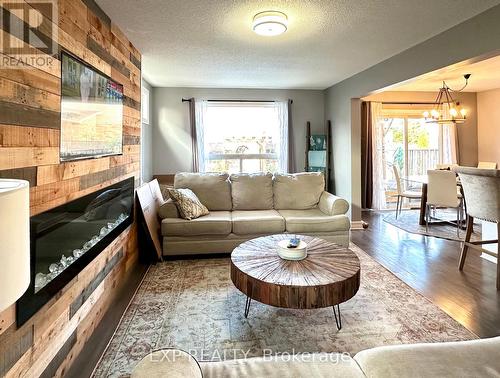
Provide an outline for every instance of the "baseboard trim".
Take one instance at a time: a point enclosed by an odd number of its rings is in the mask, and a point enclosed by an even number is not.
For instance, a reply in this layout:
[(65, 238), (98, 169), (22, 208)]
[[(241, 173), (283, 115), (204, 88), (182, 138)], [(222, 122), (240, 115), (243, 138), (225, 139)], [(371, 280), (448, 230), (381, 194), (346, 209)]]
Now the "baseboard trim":
[(351, 221), (351, 230), (363, 230), (365, 222), (361, 221)]

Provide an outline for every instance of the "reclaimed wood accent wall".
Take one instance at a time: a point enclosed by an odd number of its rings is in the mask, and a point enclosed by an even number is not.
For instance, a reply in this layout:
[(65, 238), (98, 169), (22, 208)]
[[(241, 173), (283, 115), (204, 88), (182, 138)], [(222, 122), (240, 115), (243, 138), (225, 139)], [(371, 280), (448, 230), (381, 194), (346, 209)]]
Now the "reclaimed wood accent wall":
[[(17, 69), (0, 67), (0, 178), (21, 178), (30, 181), (30, 204), (32, 216), (132, 176), (139, 182), (140, 168), (140, 111), (141, 55), (120, 30), (92, 0), (57, 0), (57, 18), (42, 14), (57, 29), (57, 33), (46, 33), (58, 46), (52, 65), (26, 67)], [(22, 327), (18, 328), (15, 323), (15, 305), (0, 313), (0, 376), (62, 376), (88, 339), (115, 298), (118, 290), (138, 265), (137, 227), (134, 223), (126, 230), (86, 268)], [(124, 146), (123, 155), (80, 161), (59, 163), (60, 128), (60, 50), (65, 50), (85, 61), (124, 86)], [(1, 39), (10, 38), (33, 50), (23, 35), (14, 35), (20, 30), (10, 29), (3, 24)], [(1, 49), (0, 59), (7, 58), (14, 62), (19, 58)], [(25, 7), (33, 7), (35, 2), (24, 0)], [(5, 12), (4, 1), (0, 5)]]

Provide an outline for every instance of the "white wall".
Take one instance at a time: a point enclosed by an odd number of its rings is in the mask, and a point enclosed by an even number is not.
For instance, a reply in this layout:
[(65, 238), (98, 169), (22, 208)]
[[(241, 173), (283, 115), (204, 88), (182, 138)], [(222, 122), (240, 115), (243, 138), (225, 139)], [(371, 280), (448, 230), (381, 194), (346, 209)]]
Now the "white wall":
[(491, 91), (479, 92), (477, 95), (478, 121), (478, 157), (480, 161), (496, 162), (500, 168), (500, 89), (490, 90)]
[(152, 147), (154, 122), (153, 121), (153, 89), (149, 83), (144, 80), (143, 79), (141, 85), (149, 90), (149, 120), (149, 124), (141, 123), (141, 174), (142, 182), (147, 182), (152, 180), (153, 172), (153, 151)]
[(306, 122), (310, 120), (312, 133), (323, 133), (325, 121), (324, 91), (310, 90), (232, 89), (182, 88), (154, 88), (153, 118), (154, 122), (153, 135), (153, 174), (170, 174), (182, 171), (190, 171), (192, 161), (190, 127), (188, 108), (188, 104), (181, 101), (182, 98), (218, 99), (265, 100), (293, 100), (292, 111), (294, 134), (295, 157), (297, 170), (303, 171), (305, 163), (305, 142)]
[(351, 114), (360, 110), (355, 108), (359, 103), (351, 103), (351, 99), (364, 97), (376, 91), (450, 65), (500, 50), (500, 6), (496, 6), (444, 32), (331, 87), (327, 90), (325, 102), (325, 117), (332, 120), (332, 136), (333, 186), (336, 193), (351, 202), (351, 212), (352, 220), (357, 221), (361, 219), (361, 168), (360, 149), (361, 141), (359, 137), (361, 124), (358, 119), (352, 123)]

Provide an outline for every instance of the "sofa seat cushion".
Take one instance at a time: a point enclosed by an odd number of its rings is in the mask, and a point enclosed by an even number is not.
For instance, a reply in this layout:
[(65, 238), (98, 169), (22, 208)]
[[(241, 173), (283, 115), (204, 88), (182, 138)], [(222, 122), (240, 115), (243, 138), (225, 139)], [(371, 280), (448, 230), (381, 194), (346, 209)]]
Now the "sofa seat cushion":
[(177, 189), (186, 188), (191, 190), (208, 209), (210, 211), (232, 210), (231, 189), (228, 179), (229, 175), (224, 173), (176, 173), (174, 180), (174, 188)]
[(387, 346), (370, 349), (359, 352), (354, 359), (365, 373), (367, 377), (379, 377), (388, 378), (405, 377), (409, 378), (418, 377), (500, 377), (500, 337), (489, 339), (441, 343)]
[(161, 229), (162, 235), (167, 236), (184, 236), (207, 235), (227, 235), (231, 233), (232, 226), (231, 221), (231, 213), (228, 211), (212, 211), (207, 215), (191, 220), (187, 220), (180, 218), (166, 218), (162, 220)]
[(274, 210), (255, 210), (251, 211), (233, 211), (232, 214), (233, 233), (241, 235), (250, 234), (268, 234), (284, 232), (285, 230), (285, 221), (278, 211)]
[(348, 231), (350, 228), (350, 223), (349, 218), (345, 215), (337, 215), (331, 216), (324, 213), (316, 208), (317, 209), (301, 210), (279, 210), (279, 213), (284, 217), (286, 225), (286, 231), (294, 233), (307, 232), (321, 232), (344, 231)]
[(323, 174), (319, 172), (304, 172), (306, 173), (286, 174), (275, 174), (273, 183), (274, 203), (274, 209), (282, 210), (297, 210), (314, 208), (318, 205), (322, 192), (324, 191), (325, 183)]
[(243, 174), (233, 174), (230, 176), (232, 201), (233, 205), (233, 210), (268, 210), (273, 208), (273, 190), (272, 173), (267, 173)]
[(221, 361), (211, 362), (201, 362), (200, 365), (202, 369), (204, 378), (235, 377), (241, 378), (260, 377), (272, 378), (293, 377), (329, 377), (356, 378), (365, 377), (362, 371), (353, 359), (347, 355), (336, 353), (315, 353), (306, 355), (267, 357), (259, 357)]

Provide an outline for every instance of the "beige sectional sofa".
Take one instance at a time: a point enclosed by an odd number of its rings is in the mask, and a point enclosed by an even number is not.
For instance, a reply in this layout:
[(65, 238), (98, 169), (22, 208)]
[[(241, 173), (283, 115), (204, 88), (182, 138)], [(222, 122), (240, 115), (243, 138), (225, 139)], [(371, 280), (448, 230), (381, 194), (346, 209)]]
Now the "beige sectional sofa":
[(417, 378), (496, 377), (500, 377), (500, 361), (498, 357), (500, 349), (500, 337), (488, 339), (456, 342), (387, 346), (364, 350), (351, 357), (347, 355), (335, 353), (327, 354), (310, 354), (301, 358), (296, 356), (284, 355), (272, 358), (263, 357), (215, 362), (200, 363), (204, 378), (243, 378), (250, 377), (254, 378), (293, 377), (340, 377), (345, 378), (349, 377), (390, 378)]
[(207, 253), (229, 253), (238, 245), (247, 240), (261, 236), (280, 233), (292, 233), (314, 235), (347, 246), (349, 242), (350, 230), (350, 220), (346, 214), (349, 208), (347, 201), (325, 191), (324, 176), (320, 173), (276, 174), (236, 174), (194, 173), (177, 173), (174, 180), (174, 188), (190, 188), (211, 213), (193, 220), (186, 220), (181, 218), (174, 203), (169, 198), (159, 209), (159, 215), (162, 219), (161, 228), (164, 255), (196, 254)]
[[(279, 355), (232, 360), (205, 362), (199, 362), (204, 378), (280, 378), (284, 377), (333, 378), (424, 378), (487, 377), (496, 378), (500, 377), (500, 337), (487, 339), (455, 342), (399, 345), (378, 347), (361, 351), (353, 357), (347, 354), (335, 353), (314, 353), (293, 355), (285, 353)], [(164, 372), (178, 371), (183, 376), (187, 376), (187, 367), (193, 364), (182, 364), (172, 359), (153, 358), (154, 352), (144, 358), (136, 367), (132, 373), (131, 378), (147, 378), (165, 376)]]

